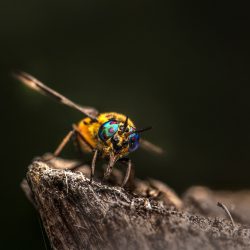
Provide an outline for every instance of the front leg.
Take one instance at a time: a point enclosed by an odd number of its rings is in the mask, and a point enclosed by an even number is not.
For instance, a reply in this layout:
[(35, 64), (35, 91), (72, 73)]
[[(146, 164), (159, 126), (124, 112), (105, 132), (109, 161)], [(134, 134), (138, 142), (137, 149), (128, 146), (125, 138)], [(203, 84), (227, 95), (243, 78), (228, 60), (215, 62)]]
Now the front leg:
[(90, 183), (92, 183), (93, 178), (95, 170), (97, 155), (98, 157), (98, 149), (94, 149), (94, 153), (91, 164), (91, 170), (90, 179)]
[(122, 181), (121, 187), (124, 187), (127, 183), (130, 177), (131, 173), (132, 166), (132, 162), (131, 159), (125, 158), (124, 158), (120, 161), (123, 163), (127, 163), (127, 167), (125, 176), (123, 182)]
[(58, 156), (59, 156), (59, 155), (62, 151), (65, 146), (66, 146), (69, 141), (73, 136), (75, 134), (75, 130), (74, 129), (68, 132), (68, 133), (63, 139), (56, 149), (52, 155), (48, 155), (50, 156), (44, 158), (43, 160), (48, 161), (49, 161)]
[(63, 149), (67, 144), (69, 141), (73, 136), (75, 132), (74, 130), (71, 130), (63, 139), (62, 141), (54, 152), (53, 155), (55, 157), (56, 157), (60, 154)]

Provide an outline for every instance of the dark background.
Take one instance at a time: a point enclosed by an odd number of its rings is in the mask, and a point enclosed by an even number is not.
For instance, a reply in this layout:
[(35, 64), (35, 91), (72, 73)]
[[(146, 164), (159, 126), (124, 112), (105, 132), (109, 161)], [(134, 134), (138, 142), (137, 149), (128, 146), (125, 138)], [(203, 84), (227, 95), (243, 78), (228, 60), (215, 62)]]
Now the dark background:
[(1, 248), (6, 249), (45, 249), (36, 213), (24, 196), (19, 185), (32, 158), (47, 151), (53, 151), (60, 140), (70, 128), (71, 124), (82, 118), (81, 114), (58, 104), (26, 88), (11, 78), (9, 73), (13, 69), (22, 69), (34, 75), (52, 87), (79, 103), (96, 107), (101, 111), (116, 111), (129, 115), (139, 127), (151, 125), (155, 128), (143, 136), (162, 146), (168, 153), (163, 157), (156, 157), (142, 151), (138, 151), (132, 155), (138, 177), (143, 178), (148, 176), (163, 180), (181, 194), (188, 186), (200, 184), (219, 189), (231, 189), (250, 188), (250, 117), (249, 54), (250, 50), (249, 27), (249, 8), (238, 1), (233, 3), (220, 1), (177, 1), (169, 0), (162, 3), (158, 1), (77, 1), (49, 0), (37, 1), (25, 0), (21, 1), (3, 0), (0, 4), (0, 12), (1, 120), (1, 237)]

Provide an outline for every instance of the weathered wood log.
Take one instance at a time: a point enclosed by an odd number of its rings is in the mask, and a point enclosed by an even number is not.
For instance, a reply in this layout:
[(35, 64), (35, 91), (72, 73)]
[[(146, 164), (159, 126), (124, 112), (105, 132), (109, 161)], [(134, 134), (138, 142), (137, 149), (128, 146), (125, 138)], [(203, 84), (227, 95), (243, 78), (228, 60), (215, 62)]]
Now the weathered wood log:
[(27, 177), (22, 186), (27, 196), (39, 213), (52, 248), (61, 250), (68, 249), (174, 249), (250, 249), (250, 229), (238, 223), (233, 227), (229, 219), (205, 217), (185, 207), (175, 193), (162, 183), (154, 180), (145, 181), (135, 180), (135, 185), (128, 190), (118, 187), (120, 172), (113, 173), (113, 184), (103, 183), (99, 179), (90, 183), (88, 176), (88, 167), (81, 167), (75, 170), (70, 170), (75, 163), (64, 160), (56, 159), (49, 164), (41, 160), (35, 160), (28, 169)]

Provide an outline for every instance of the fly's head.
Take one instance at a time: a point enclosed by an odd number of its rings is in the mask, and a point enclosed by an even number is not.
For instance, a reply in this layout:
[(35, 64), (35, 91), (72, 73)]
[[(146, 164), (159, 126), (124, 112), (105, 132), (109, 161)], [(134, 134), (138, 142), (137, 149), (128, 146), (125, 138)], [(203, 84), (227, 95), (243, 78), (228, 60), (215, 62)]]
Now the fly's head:
[(126, 156), (131, 152), (135, 151), (139, 146), (140, 135), (139, 134), (136, 130), (136, 128), (131, 126), (126, 122), (127, 120), (124, 122), (120, 122), (116, 120), (109, 120), (101, 125), (98, 132), (98, 136), (102, 149), (104, 155), (107, 156), (113, 155), (117, 160)]

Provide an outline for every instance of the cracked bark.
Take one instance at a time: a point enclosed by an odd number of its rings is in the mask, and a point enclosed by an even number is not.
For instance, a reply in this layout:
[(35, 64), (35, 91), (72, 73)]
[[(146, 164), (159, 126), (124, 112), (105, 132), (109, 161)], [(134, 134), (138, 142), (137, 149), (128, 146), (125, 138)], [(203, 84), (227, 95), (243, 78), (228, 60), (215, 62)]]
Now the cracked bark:
[[(26, 195), (40, 214), (43, 224), (52, 248), (61, 250), (68, 249), (168, 249), (250, 249), (250, 227), (246, 224), (250, 224), (250, 201), (245, 199), (249, 195), (248, 191), (239, 194), (230, 192), (214, 192), (204, 187), (194, 187), (188, 190), (181, 200), (168, 186), (156, 180), (143, 181), (136, 179), (133, 185), (129, 185), (126, 190), (117, 185), (122, 179), (121, 173), (116, 169), (112, 175), (109, 183), (102, 183), (98, 178), (89, 184), (89, 166), (82, 166), (72, 170), (76, 162), (59, 159), (55, 159), (49, 163), (37, 159), (32, 162), (28, 170), (26, 179), (21, 183)], [(231, 223), (221, 209), (216, 206), (217, 200), (235, 206), (232, 212), (236, 223), (234, 228)], [(243, 211), (247, 211), (244, 216)]]

